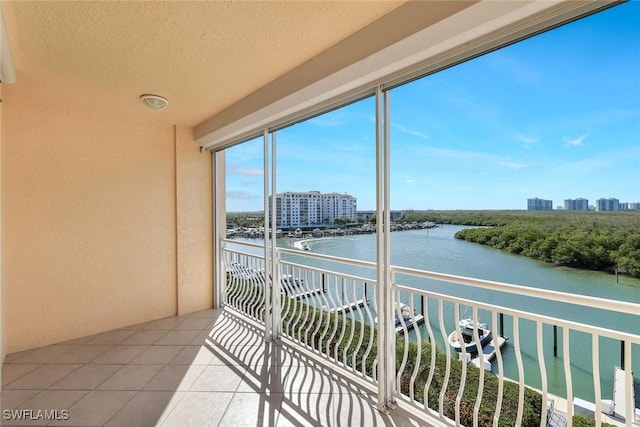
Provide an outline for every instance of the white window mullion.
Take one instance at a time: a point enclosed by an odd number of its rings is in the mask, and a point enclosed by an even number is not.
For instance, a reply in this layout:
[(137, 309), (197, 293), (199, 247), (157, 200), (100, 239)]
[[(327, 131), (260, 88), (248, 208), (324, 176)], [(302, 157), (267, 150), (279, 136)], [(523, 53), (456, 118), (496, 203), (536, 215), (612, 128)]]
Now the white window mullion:
[[(270, 221), (271, 228), (265, 228), (265, 241), (269, 238), (271, 249), (272, 292), (272, 339), (279, 339), (282, 332), (281, 287), (280, 270), (279, 266), (280, 260), (280, 255), (276, 248), (276, 227), (277, 229), (276, 218), (277, 216), (276, 209), (276, 134), (274, 131), (271, 135), (271, 209)], [(269, 237), (269, 229), (271, 232)]]
[(264, 285), (263, 294), (265, 310), (265, 340), (269, 340), (273, 339), (273, 333), (272, 329), (273, 323), (273, 314), (270, 287), (272, 280), (272, 266), (270, 261), (271, 257), (269, 245), (268, 233), (270, 220), (269, 205), (269, 168), (268, 131), (266, 128), (263, 133), (263, 197), (264, 219), (264, 228), (265, 232), (263, 241), (264, 259), (264, 266), (265, 270), (263, 287)]
[(214, 196), (213, 201), (214, 228), (213, 233), (213, 243), (214, 289), (213, 308), (219, 308), (223, 306), (224, 291), (226, 287), (226, 276), (223, 270), (222, 255), (222, 241), (226, 236), (226, 174), (225, 153), (224, 149), (213, 153), (212, 158)]

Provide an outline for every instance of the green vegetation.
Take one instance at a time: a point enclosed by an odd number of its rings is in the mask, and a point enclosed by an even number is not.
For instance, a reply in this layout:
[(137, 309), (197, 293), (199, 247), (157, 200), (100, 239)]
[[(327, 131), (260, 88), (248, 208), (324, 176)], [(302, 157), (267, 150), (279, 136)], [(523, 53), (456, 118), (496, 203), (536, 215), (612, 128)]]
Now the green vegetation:
[(349, 224), (353, 221), (350, 218), (346, 217), (336, 217), (338, 218), (334, 218), (333, 223), (337, 225), (342, 225)]
[(616, 212), (597, 212), (553, 211), (542, 212), (524, 211), (410, 211), (405, 214), (404, 221), (429, 221), (448, 224), (483, 226), (483, 228), (464, 229), (455, 234), (456, 238), (482, 244), (559, 265), (578, 268), (621, 273), (640, 278), (640, 211)]
[[(582, 417), (583, 416), (574, 415), (572, 419), (573, 420), (573, 424), (571, 424), (575, 427), (595, 427), (596, 425), (595, 420), (593, 419)], [(601, 425), (603, 427), (616, 427), (612, 424), (603, 422)]]
[(226, 223), (229, 225), (233, 225), (237, 227), (257, 228), (264, 225), (264, 216), (263, 212), (237, 212), (235, 213), (227, 213), (226, 218)]
[[(429, 376), (432, 347), (429, 343), (423, 342), (421, 346), (417, 343), (409, 342), (407, 364), (400, 379), (400, 391), (408, 396), (411, 376), (414, 371), (417, 352), (420, 347), (421, 353), (421, 362), (418, 368), (415, 383), (415, 398), (419, 403), (424, 403), (425, 393), (424, 387)], [(460, 424), (467, 426), (473, 425), (473, 413), (480, 382), (480, 369), (469, 365), (467, 368), (465, 384), (460, 405)], [(498, 377), (485, 372), (482, 398), (478, 415), (478, 426), (492, 426), (498, 395)], [(519, 397), (519, 387), (516, 383), (505, 381), (500, 416), (498, 425), (502, 427), (511, 427), (516, 425), (517, 413), (517, 405)], [(444, 414), (451, 419), (455, 419), (455, 402), (460, 387), (463, 365), (460, 360), (451, 359), (451, 375), (446, 389), (443, 410)], [(524, 395), (523, 416), (521, 426), (526, 427), (540, 426), (540, 417), (543, 411), (541, 394), (529, 388), (524, 388)], [(436, 361), (433, 379), (427, 393), (429, 408), (438, 411), (439, 397), (443, 386), (446, 369), (446, 354), (436, 351)], [(397, 342), (396, 359), (398, 367), (405, 351), (404, 338)]]

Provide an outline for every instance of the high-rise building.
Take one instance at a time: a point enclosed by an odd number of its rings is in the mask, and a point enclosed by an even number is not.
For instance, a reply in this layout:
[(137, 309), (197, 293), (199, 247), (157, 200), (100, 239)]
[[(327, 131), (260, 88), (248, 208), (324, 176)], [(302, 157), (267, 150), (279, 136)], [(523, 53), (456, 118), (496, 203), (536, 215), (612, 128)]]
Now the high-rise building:
[(541, 199), (536, 197), (536, 198), (527, 199), (527, 210), (540, 211), (545, 211), (553, 209), (553, 202), (550, 200)]
[(354, 223), (357, 219), (357, 215), (356, 198), (347, 194), (332, 193), (322, 194), (322, 208), (323, 222), (328, 224), (332, 223), (335, 218), (348, 218)]
[(596, 201), (596, 210), (599, 211), (618, 211), (620, 210), (620, 206), (619, 199), (613, 198), (606, 199), (602, 198)]
[(576, 199), (565, 199), (564, 202), (564, 209), (566, 210), (579, 211), (588, 211), (589, 209), (588, 200), (583, 198), (580, 198)]
[(308, 192), (289, 192), (281, 193), (276, 195), (276, 221), (277, 227), (289, 227), (310, 226), (324, 224), (332, 224), (335, 218), (348, 218), (355, 223), (357, 216), (357, 199), (351, 195), (345, 194), (333, 193), (323, 194), (317, 191), (310, 191)]

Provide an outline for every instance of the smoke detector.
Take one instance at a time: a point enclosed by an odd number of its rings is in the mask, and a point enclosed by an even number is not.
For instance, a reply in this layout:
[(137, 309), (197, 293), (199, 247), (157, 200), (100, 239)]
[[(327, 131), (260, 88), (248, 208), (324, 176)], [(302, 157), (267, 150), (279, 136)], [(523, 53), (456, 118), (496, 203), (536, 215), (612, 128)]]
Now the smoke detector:
[(162, 96), (150, 94), (144, 94), (140, 96), (141, 101), (143, 102), (145, 106), (152, 110), (157, 111), (164, 109), (168, 105), (168, 100)]

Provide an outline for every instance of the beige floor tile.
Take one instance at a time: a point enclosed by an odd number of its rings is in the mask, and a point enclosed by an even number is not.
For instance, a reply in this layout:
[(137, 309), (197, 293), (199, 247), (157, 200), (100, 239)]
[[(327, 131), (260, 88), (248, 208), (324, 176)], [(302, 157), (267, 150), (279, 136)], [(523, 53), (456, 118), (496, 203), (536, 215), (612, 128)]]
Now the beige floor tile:
[(97, 387), (100, 390), (142, 390), (147, 383), (162, 369), (164, 365), (127, 365)]
[(229, 404), (218, 427), (240, 427), (244, 426), (269, 427), (276, 424), (284, 395), (276, 393), (272, 394), (240, 393), (235, 393)]
[(199, 330), (210, 330), (213, 326), (214, 322), (208, 318), (196, 318), (192, 317), (187, 319), (176, 326), (176, 330), (190, 329)]
[(4, 410), (7, 409), (16, 409), (22, 404), (41, 392), (41, 390), (3, 390), (0, 393), (0, 409)]
[(120, 346), (110, 347), (109, 350), (103, 352), (92, 360), (91, 361), (92, 364), (125, 364), (131, 361), (135, 357), (141, 354), (141, 353), (149, 348), (149, 346)]
[(87, 363), (112, 347), (105, 345), (81, 345), (59, 356), (54, 360), (49, 363)]
[(203, 310), (192, 313), (191, 319), (192, 318), (208, 318), (213, 320), (219, 317), (223, 311), (224, 310), (216, 309), (206, 309), (208, 310)]
[(192, 391), (206, 391), (229, 392), (234, 392), (238, 387), (246, 370), (246, 368), (239, 366), (230, 367), (228, 366), (206, 366), (200, 375), (191, 386), (189, 390)]
[(136, 357), (129, 362), (131, 364), (167, 364), (181, 352), (184, 348), (184, 346), (171, 346), (168, 345), (164, 346), (152, 346)]
[(159, 419), (156, 425), (161, 425), (167, 418), (180, 401), (182, 400), (187, 393), (185, 392), (178, 391), (172, 393), (171, 400), (167, 404), (164, 409), (162, 414)]
[(134, 334), (129, 336), (119, 343), (119, 345), (151, 345), (158, 341), (161, 338), (168, 333), (168, 330), (137, 330)]
[[(38, 411), (57, 411), (59, 417), (64, 417), (64, 411), (68, 411), (71, 406), (90, 392), (86, 391), (65, 390), (46, 390), (19, 406), (20, 410), (30, 410), (34, 414), (38, 414)], [(11, 422), (16, 425), (43, 425), (48, 424), (49, 420), (39, 419), (36, 415), (33, 420), (13, 421)]]
[(68, 345), (56, 344), (35, 349), (27, 353), (23, 356), (15, 359), (11, 363), (48, 363), (53, 360), (54, 360), (59, 356), (75, 348), (75, 345)]
[(45, 390), (19, 406), (22, 408), (34, 409), (35, 410), (39, 409), (43, 410), (48, 409), (56, 409), (60, 410), (64, 409), (68, 409), (88, 393), (88, 391), (78, 390)]
[(160, 425), (164, 427), (190, 427), (217, 426), (222, 418), (224, 412), (232, 398), (233, 393), (217, 393), (195, 392), (187, 392), (167, 417)]
[(299, 426), (316, 426), (331, 427), (341, 425), (337, 423), (336, 417), (331, 406), (332, 398), (331, 394), (325, 394), (311, 393), (307, 394), (284, 395), (277, 420), (275, 425), (279, 427)]
[(2, 367), (2, 383), (3, 387), (7, 385), (43, 365), (39, 364), (4, 364)]
[(154, 345), (189, 345), (192, 340), (199, 334), (199, 330), (186, 329), (182, 330), (175, 329), (170, 331), (160, 339), (156, 341)]
[(83, 366), (51, 386), (52, 389), (79, 390), (90, 390), (94, 389), (117, 371), (121, 369), (124, 365), (109, 365), (92, 364)]
[(132, 335), (137, 331), (133, 330), (113, 330), (95, 336), (91, 339), (86, 342), (85, 344), (117, 345), (128, 337)]
[(178, 326), (181, 323), (187, 319), (179, 317), (173, 316), (169, 317), (150, 322), (142, 329), (154, 329), (167, 330), (171, 330)]
[(237, 389), (237, 392), (244, 392), (263, 393), (267, 392), (272, 393), (283, 393), (285, 390), (285, 381), (280, 367), (275, 367), (263, 366), (256, 370), (252, 369), (248, 369), (242, 379)]
[(339, 393), (343, 391), (339, 384), (327, 371), (311, 366), (302, 364), (297, 366), (282, 367), (282, 374), (285, 385), (285, 391), (292, 393)]
[(166, 391), (176, 390), (179, 391), (187, 391), (198, 377), (199, 377), (206, 366), (200, 365), (166, 365), (159, 371), (155, 377), (148, 382), (144, 388), (145, 390)]
[(184, 348), (175, 358), (170, 361), (170, 364), (185, 364), (206, 365), (210, 363), (214, 357), (213, 353), (208, 348), (201, 346), (197, 346), (189, 345)]
[(140, 427), (155, 426), (162, 415), (164, 410), (171, 401), (173, 394), (172, 392), (153, 391), (144, 391), (137, 394), (104, 425), (114, 427)]
[(211, 334), (213, 333), (209, 330), (201, 330), (190, 343), (190, 345), (204, 345), (207, 341), (211, 339)]
[(129, 401), (137, 393), (132, 391), (92, 391), (85, 396), (69, 408), (69, 420), (65, 421), (53, 421), (48, 425), (59, 426), (101, 426), (105, 423)]
[(123, 330), (138, 330), (142, 329), (150, 323), (151, 322), (142, 322), (140, 323), (134, 324), (132, 325), (128, 325), (122, 328), (119, 329)]
[(84, 365), (79, 364), (52, 364), (50, 365), (43, 365), (14, 381), (5, 387), (8, 389), (39, 389), (43, 390), (48, 388)]

